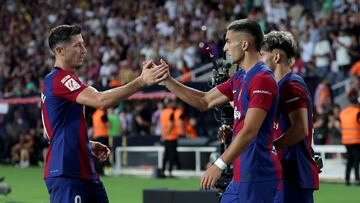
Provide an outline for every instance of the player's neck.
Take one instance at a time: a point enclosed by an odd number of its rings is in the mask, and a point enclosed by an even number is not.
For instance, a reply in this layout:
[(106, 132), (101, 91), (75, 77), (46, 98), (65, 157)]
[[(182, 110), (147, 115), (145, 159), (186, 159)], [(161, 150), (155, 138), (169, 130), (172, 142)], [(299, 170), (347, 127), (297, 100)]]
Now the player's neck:
[(261, 60), (261, 54), (260, 56), (259, 52), (248, 52), (247, 55), (245, 55), (244, 59), (241, 64), (240, 64), (243, 69), (247, 72), (251, 70), (255, 65), (255, 64)]
[(60, 60), (56, 59), (55, 62), (54, 67), (58, 67), (64, 70), (71, 71), (72, 71), (75, 69), (65, 63), (63, 60)]
[(274, 73), (276, 80), (276, 81), (280, 81), (283, 78), (290, 72), (291, 72), (290, 66), (286, 64), (284, 64), (280, 63), (282, 64), (277, 64), (275, 69)]

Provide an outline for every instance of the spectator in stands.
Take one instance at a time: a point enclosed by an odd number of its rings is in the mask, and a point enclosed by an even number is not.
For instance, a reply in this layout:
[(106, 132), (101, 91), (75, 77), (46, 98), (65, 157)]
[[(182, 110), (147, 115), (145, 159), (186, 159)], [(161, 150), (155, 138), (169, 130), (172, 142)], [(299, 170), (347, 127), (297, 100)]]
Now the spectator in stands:
[(351, 105), (344, 109), (340, 113), (340, 124), (342, 133), (342, 137), (341, 142), (346, 146), (347, 152), (347, 160), (345, 178), (345, 184), (350, 186), (350, 173), (352, 168), (354, 168), (355, 176), (355, 184), (360, 185), (359, 167), (360, 161), (360, 106), (359, 95), (356, 90), (352, 89), (348, 94), (348, 98)]
[(190, 117), (189, 113), (185, 107), (185, 104), (181, 101), (179, 100), (177, 103), (177, 107), (175, 111), (175, 121), (178, 131), (178, 135), (181, 136), (189, 138), (194, 139), (197, 137), (197, 133), (195, 129), (196, 123), (196, 119), (192, 117)]
[(332, 111), (328, 116), (328, 121), (327, 125), (328, 131), (329, 140), (329, 144), (336, 145), (342, 144), (341, 143), (341, 135), (340, 120), (339, 116), (341, 108), (340, 109), (340, 105), (337, 104), (332, 107)]
[(4, 97), (3, 93), (4, 91), (4, 87), (6, 80), (6, 78), (4, 74), (5, 70), (4, 72), (5, 68), (1, 67), (1, 66), (0, 64), (1, 69), (0, 67), (0, 98)]
[(322, 114), (325, 112), (327, 112), (328, 108), (330, 108), (332, 104), (332, 100), (333, 101), (331, 88), (328, 83), (328, 80), (326, 76), (324, 76), (320, 81), (320, 82), (316, 88), (314, 98), (314, 104), (316, 111), (318, 114)]
[(151, 120), (152, 125), (152, 131), (151, 129), (152, 134), (157, 136), (161, 136), (161, 122), (160, 117), (162, 110), (163, 112), (164, 106), (164, 105), (162, 101), (158, 101), (157, 103), (157, 107), (156, 111), (153, 112)]
[(120, 114), (120, 119), (123, 132), (123, 133), (125, 136), (129, 136), (133, 130), (134, 126), (134, 116), (131, 111), (131, 109), (132, 107), (130, 103), (126, 102), (125, 101), (123, 109)]
[(360, 60), (356, 62), (352, 65), (352, 67), (350, 71), (350, 75), (352, 76), (359, 77), (360, 75)]
[(198, 134), (196, 130), (197, 122), (196, 118), (192, 116), (188, 117), (185, 116), (184, 122), (185, 132), (186, 137), (193, 139), (196, 139), (198, 136)]
[(351, 58), (351, 64), (352, 66), (355, 62), (360, 61), (360, 44), (356, 35), (354, 34), (352, 34), (351, 37), (351, 45), (348, 47), (347, 47), (349, 54)]
[(0, 163), (4, 161), (5, 161), (7, 154), (8, 145), (9, 143), (6, 139), (7, 135), (6, 128), (5, 116), (4, 114), (0, 114)]
[(19, 142), (12, 147), (11, 150), (12, 162), (14, 163), (18, 163), (19, 161), (19, 165), (21, 168), (25, 168), (29, 167), (30, 163), (30, 156), (32, 153), (34, 149), (33, 150), (34, 141), (33, 134), (30, 133), (30, 131), (22, 131)]
[(335, 34), (330, 34), (330, 36), (333, 41), (333, 46), (335, 49), (336, 58), (336, 62), (339, 68), (341, 75), (341, 80), (345, 79), (346, 75), (347, 76), (351, 66), (351, 59), (348, 48), (351, 46), (351, 38), (348, 33), (347, 34), (344, 30), (340, 30), (338, 36), (334, 35)]
[(314, 55), (315, 55), (316, 75), (320, 78), (322, 78), (327, 75), (330, 69), (330, 61), (329, 59), (331, 50), (330, 43), (326, 37), (326, 36), (323, 32), (320, 37), (320, 41), (315, 44)]
[(307, 67), (307, 64), (312, 60), (314, 48), (314, 44), (313, 41), (311, 41), (309, 32), (304, 34), (304, 39), (302, 40), (300, 44), (301, 56), (304, 63), (305, 67)]
[(151, 121), (151, 115), (148, 108), (145, 108), (145, 106), (144, 102), (139, 102), (135, 105), (134, 118), (134, 125), (135, 125), (132, 133), (137, 136), (141, 136), (150, 135)]

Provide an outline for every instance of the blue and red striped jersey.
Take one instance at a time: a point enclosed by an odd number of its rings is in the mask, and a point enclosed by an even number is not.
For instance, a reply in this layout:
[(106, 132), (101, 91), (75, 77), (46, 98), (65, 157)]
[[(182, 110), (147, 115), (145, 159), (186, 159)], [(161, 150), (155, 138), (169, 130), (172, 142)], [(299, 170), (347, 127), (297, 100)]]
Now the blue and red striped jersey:
[(278, 82), (280, 97), (276, 124), (277, 130), (276, 136), (278, 137), (282, 135), (285, 131), (291, 127), (291, 125), (288, 114), (300, 108), (306, 108), (308, 115), (308, 136), (303, 140), (297, 144), (288, 148), (279, 151), (278, 153), (283, 169), (283, 177), (286, 182), (307, 189), (319, 189), (319, 177), (317, 167), (312, 157), (314, 153), (312, 147), (313, 121), (312, 103), (310, 95), (303, 79), (295, 73), (289, 73)]
[(62, 176), (74, 177), (84, 179), (98, 179), (98, 175), (95, 171), (94, 163), (91, 154), (91, 149), (87, 133), (87, 129), (84, 112), (85, 108), (83, 105), (76, 103), (76, 98), (81, 91), (85, 89), (87, 85), (83, 84), (73, 72), (67, 71), (55, 66), (48, 75), (44, 78), (41, 96), (41, 110), (44, 129), (50, 143), (46, 159), (44, 178)]
[(281, 166), (276, 154), (273, 150), (273, 145), (274, 133), (273, 125), (278, 103), (278, 88), (272, 72), (263, 62), (259, 62), (247, 72), (240, 70), (230, 77), (228, 81), (218, 86), (217, 87), (222, 94), (226, 95), (229, 99), (234, 101), (234, 109), (233, 138), (235, 138), (243, 127), (247, 110), (251, 108), (260, 108), (266, 111), (267, 114), (256, 137), (245, 151), (244, 151), (233, 161), (234, 169), (234, 173), (233, 182), (253, 182), (277, 180), (282, 179)]

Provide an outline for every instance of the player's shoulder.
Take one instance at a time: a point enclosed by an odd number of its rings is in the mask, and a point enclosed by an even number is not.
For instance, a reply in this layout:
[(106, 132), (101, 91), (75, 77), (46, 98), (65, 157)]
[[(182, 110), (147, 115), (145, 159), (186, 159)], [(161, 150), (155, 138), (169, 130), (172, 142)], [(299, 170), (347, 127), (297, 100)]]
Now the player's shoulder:
[(71, 79), (77, 81), (78, 79), (78, 78), (73, 72), (61, 69), (56, 69), (54, 72), (54, 76), (55, 82), (58, 82), (65, 83), (65, 82), (70, 80)]
[(254, 83), (254, 82), (257, 83), (263, 83), (264, 85), (275, 84), (276, 86), (276, 81), (273, 74), (272, 74), (271, 70), (269, 71), (265, 69), (264, 70), (257, 73), (252, 77), (251, 82)]
[(305, 83), (302, 77), (296, 74), (292, 74), (290, 78), (288, 80), (284, 81), (284, 83), (279, 87), (282, 88), (296, 88), (294, 87), (301, 88), (305, 88), (305, 89), (307, 88)]

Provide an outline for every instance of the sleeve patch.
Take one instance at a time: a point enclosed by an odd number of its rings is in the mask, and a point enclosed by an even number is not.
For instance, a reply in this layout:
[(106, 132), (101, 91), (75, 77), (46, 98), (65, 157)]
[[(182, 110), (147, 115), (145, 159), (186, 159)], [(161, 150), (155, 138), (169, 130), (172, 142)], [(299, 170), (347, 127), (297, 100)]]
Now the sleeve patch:
[(66, 80), (64, 80), (67, 76), (64, 77), (61, 81), (61, 82), (66, 81), (64, 84), (71, 92), (76, 90), (80, 88), (81, 87), (78, 82), (77, 82), (72, 78), (68, 75), (70, 79)]

